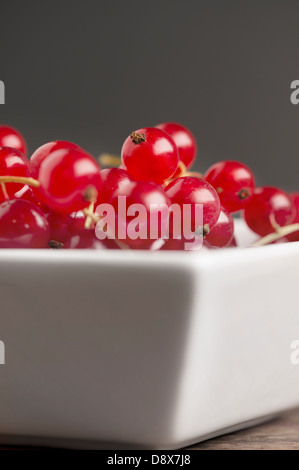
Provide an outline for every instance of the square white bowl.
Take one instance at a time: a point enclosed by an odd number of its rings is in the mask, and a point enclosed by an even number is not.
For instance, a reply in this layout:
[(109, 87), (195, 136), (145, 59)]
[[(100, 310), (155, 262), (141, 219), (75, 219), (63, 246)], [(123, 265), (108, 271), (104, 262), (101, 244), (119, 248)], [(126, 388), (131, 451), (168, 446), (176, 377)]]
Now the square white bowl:
[[(290, 343), (299, 337), (299, 242), (256, 248), (223, 249), (204, 252), (90, 251), (0, 250), (1, 339), (5, 344), (6, 364), (0, 366), (0, 442), (58, 445), (70, 447), (103, 447), (103, 442), (115, 447), (175, 449), (235, 429), (244, 427), (299, 404), (299, 366), (292, 365)], [(236, 227), (240, 243), (245, 245), (256, 237), (239, 222)]]

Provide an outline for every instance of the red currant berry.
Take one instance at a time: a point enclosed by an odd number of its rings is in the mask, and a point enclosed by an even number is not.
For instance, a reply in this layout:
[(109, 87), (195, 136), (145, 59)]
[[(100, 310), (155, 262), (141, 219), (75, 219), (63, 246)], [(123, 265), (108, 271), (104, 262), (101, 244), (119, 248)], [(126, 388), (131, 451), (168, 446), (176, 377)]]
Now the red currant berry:
[[(294, 219), (292, 223), (299, 223), (299, 194), (298, 192), (294, 192), (289, 195), (291, 198), (293, 202), (295, 209), (295, 215)], [(296, 231), (286, 236), (285, 239), (286, 239), (291, 242), (298, 241), (299, 241), (299, 231)]]
[(27, 185), (25, 185), (21, 190), (16, 193), (15, 192), (14, 198), (28, 201), (34, 204), (40, 208), (38, 209), (41, 209), (43, 213), (47, 214), (49, 213), (51, 209), (43, 203), (36, 197), (31, 188)]
[(69, 230), (69, 226), (71, 222), (71, 218), (69, 214), (65, 214), (52, 211), (48, 214), (47, 218), (50, 228), (50, 240), (52, 240), (64, 244), (68, 238), (70, 234)]
[(179, 159), (177, 148), (172, 138), (166, 133), (160, 129), (154, 128), (142, 128), (132, 133), (126, 140), (123, 145), (121, 154), (123, 166), (134, 179), (138, 181), (151, 181), (160, 184), (169, 179), (175, 172), (177, 168)]
[(45, 216), (39, 208), (33, 204), (27, 201), (14, 199), (0, 203), (0, 248), (48, 248), (49, 236), (50, 235), (48, 222)]
[[(213, 187), (204, 180), (196, 177), (182, 177), (176, 179), (167, 186), (165, 190), (170, 199), (172, 204), (176, 204), (180, 205), (182, 217), (184, 213), (184, 204), (190, 207), (191, 223), (191, 231), (193, 232), (200, 227), (196, 225), (196, 204), (202, 204), (202, 214), (203, 218), (202, 223), (205, 234), (209, 233), (219, 218), (220, 212), (220, 201), (217, 193)], [(186, 221), (182, 220), (182, 233), (185, 233)]]
[(27, 146), (24, 137), (17, 130), (12, 127), (3, 125), (0, 125), (0, 147), (8, 147), (13, 148), (21, 152), (26, 156), (27, 152)]
[(78, 218), (76, 213), (70, 214), (72, 215), (51, 211), (47, 217), (50, 227), (50, 239), (57, 242), (64, 244), (71, 234), (75, 231), (81, 228), (84, 228), (85, 218)]
[(119, 168), (111, 168), (102, 170), (100, 171), (103, 185), (101, 193), (99, 194), (97, 204), (106, 203), (110, 201), (113, 196), (117, 196), (122, 194), (125, 190), (126, 186), (134, 182), (133, 178), (129, 175), (127, 171)]
[(177, 123), (167, 122), (157, 125), (156, 127), (164, 131), (171, 136), (175, 143), (177, 147), (179, 155), (179, 159), (183, 162), (187, 169), (191, 167), (195, 160), (197, 152), (197, 146), (195, 138), (189, 129)]
[[(8, 176), (27, 177), (28, 171), (28, 161), (23, 153), (15, 149), (7, 147), (2, 147), (0, 150), (0, 176)], [(0, 202), (6, 199), (5, 191), (8, 196), (13, 196), (17, 191), (21, 190), (24, 186), (23, 184), (15, 183), (7, 183), (4, 187), (0, 184)]]
[(234, 224), (233, 219), (230, 213), (226, 209), (222, 207), (218, 220), (210, 232), (205, 238), (205, 242), (211, 247), (225, 247), (229, 245), (232, 241), (234, 234)]
[[(168, 232), (169, 212), (168, 208), (170, 201), (162, 187), (150, 182), (136, 182), (126, 186), (125, 190), (120, 196), (126, 197), (126, 212), (120, 212), (119, 195), (112, 198), (111, 203), (115, 210), (116, 214), (116, 237), (119, 238), (132, 249), (149, 249), (156, 239), (161, 238), (164, 233)], [(126, 234), (124, 239), (120, 233)]]
[(292, 199), (288, 194), (278, 188), (270, 187), (261, 187), (255, 189), (254, 193), (246, 206), (244, 213), (244, 217), (247, 224), (251, 230), (263, 237), (268, 234), (274, 232), (277, 226), (284, 226), (292, 223), (294, 219), (296, 212)]
[(82, 210), (77, 212), (74, 212), (70, 214), (72, 221), (70, 228), (71, 232), (72, 231), (78, 230), (84, 228), (86, 219), (86, 217)]
[(160, 249), (160, 250), (165, 251), (197, 251), (202, 248), (203, 242), (202, 244), (202, 239), (194, 235), (193, 237), (188, 239), (183, 236), (179, 238), (174, 238), (170, 236), (169, 239), (166, 239)]
[(69, 213), (78, 211), (90, 205), (90, 202), (99, 195), (102, 188), (102, 183), (100, 173), (100, 168), (97, 162), (90, 156), (86, 152), (73, 149), (61, 149), (49, 154), (43, 161), (40, 167), (38, 178), (41, 186), (35, 192), (36, 196), (47, 205), (56, 211), (60, 212)]
[(49, 154), (61, 149), (69, 149), (82, 150), (79, 146), (71, 142), (65, 141), (53, 141), (43, 145), (36, 150), (32, 155), (29, 160), (29, 176), (33, 178), (38, 179), (39, 169), (41, 164), (44, 160)]
[(119, 249), (114, 240), (109, 240), (107, 239), (103, 240), (99, 240), (96, 236), (94, 230), (79, 229), (70, 235), (65, 244), (64, 248), (69, 249), (90, 249), (94, 250), (113, 249)]
[(255, 185), (254, 175), (246, 165), (236, 161), (223, 161), (216, 163), (209, 168), (206, 173), (205, 178), (218, 192), (222, 206), (226, 208), (230, 212), (234, 212), (244, 208), (253, 192)]
[(231, 241), (227, 246), (228, 247), (236, 247), (238, 246), (236, 240), (234, 236)]

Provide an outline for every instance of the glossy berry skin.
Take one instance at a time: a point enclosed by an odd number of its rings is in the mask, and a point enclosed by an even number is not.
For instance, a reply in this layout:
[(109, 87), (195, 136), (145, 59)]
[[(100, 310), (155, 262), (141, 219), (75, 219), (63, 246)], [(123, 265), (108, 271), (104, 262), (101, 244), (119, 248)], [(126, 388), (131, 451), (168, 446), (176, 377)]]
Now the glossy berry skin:
[(129, 175), (127, 171), (119, 168), (111, 168), (105, 169), (100, 171), (102, 182), (102, 190), (98, 197), (97, 204), (105, 203), (109, 203), (112, 197), (120, 195), (124, 192), (127, 185), (133, 183), (134, 179)]
[[(295, 216), (293, 221), (291, 222), (294, 223), (299, 223), (299, 194), (298, 192), (294, 192), (289, 195), (291, 198), (293, 202), (295, 209)], [(288, 240), (289, 242), (299, 241), (299, 231), (296, 231), (286, 236), (284, 241)]]
[(238, 246), (236, 240), (234, 236), (231, 241), (226, 247), (233, 248)]
[(211, 247), (215, 247), (219, 248), (228, 246), (232, 242), (234, 235), (234, 224), (233, 219), (230, 213), (226, 209), (222, 207), (220, 213), (219, 217), (216, 223), (210, 232), (205, 238), (205, 242)]
[[(203, 242), (201, 238), (195, 236), (192, 238), (186, 239), (184, 236), (179, 238), (172, 238), (170, 235), (169, 239), (166, 239), (160, 249), (160, 251), (197, 251), (201, 249), (203, 245)], [(192, 244), (192, 247), (189, 246)]]
[(50, 240), (52, 240), (64, 244), (70, 235), (69, 227), (71, 223), (71, 218), (69, 214), (59, 213), (55, 211), (51, 211), (48, 215), (47, 218), (50, 228)]
[(284, 226), (292, 223), (294, 219), (296, 212), (292, 199), (288, 194), (278, 188), (270, 187), (260, 187), (255, 189), (254, 193), (248, 202), (244, 212), (244, 218), (250, 229), (261, 236), (264, 236), (275, 231), (275, 225)]
[(271, 244), (280, 244), (289, 243), (291, 241), (298, 241), (296, 240), (290, 240), (286, 237), (281, 237), (283, 238), (280, 238), (270, 243)]
[[(26, 177), (28, 174), (28, 161), (23, 153), (15, 149), (7, 147), (2, 147), (0, 150), (0, 176), (9, 176)], [(24, 186), (23, 184), (13, 183), (5, 183), (5, 189), (7, 193), (10, 197), (14, 195), (17, 191), (21, 190)], [(0, 185), (0, 202), (5, 200), (5, 196)]]
[(0, 204), (0, 248), (47, 248), (50, 234), (48, 221), (45, 216), (39, 208), (28, 201), (11, 199)]
[(14, 128), (10, 126), (0, 125), (0, 147), (8, 147), (13, 148), (21, 152), (26, 156), (27, 154), (27, 147), (26, 142), (24, 138), (19, 131)]
[(70, 214), (70, 216), (72, 220), (70, 228), (72, 232), (73, 231), (78, 230), (84, 228), (86, 219), (86, 217), (82, 210), (77, 212), (74, 212)]
[(61, 213), (55, 211), (51, 211), (47, 216), (50, 228), (50, 239), (58, 242), (64, 244), (69, 237), (76, 231), (84, 228), (85, 221), (85, 217), (83, 213), (81, 218), (80, 213), (67, 214)]
[(113, 240), (99, 240), (96, 236), (94, 230), (79, 229), (72, 233), (66, 241), (64, 248), (67, 249), (90, 249), (95, 250), (116, 249), (120, 249)]
[(177, 168), (179, 159), (177, 148), (172, 138), (161, 129), (153, 128), (141, 128), (131, 134), (124, 142), (121, 153), (122, 161), (123, 166), (136, 181), (146, 181), (153, 182), (160, 184), (172, 177)]
[[(116, 235), (118, 238), (120, 230), (127, 235), (125, 239), (120, 239), (132, 249), (149, 249), (154, 242), (161, 237), (168, 225), (169, 215), (168, 207), (171, 202), (162, 187), (153, 183), (147, 182), (136, 182), (126, 186), (121, 195), (126, 198), (126, 205), (127, 213), (120, 213), (118, 195), (116, 195), (111, 199), (111, 203), (115, 210), (116, 214)], [(136, 231), (145, 235), (145, 238), (140, 238), (133, 239), (130, 233), (130, 228), (137, 215), (139, 224)], [(128, 214), (129, 208), (135, 204), (142, 205), (143, 212), (137, 212), (133, 214)], [(163, 209), (158, 215), (158, 209), (155, 205), (162, 205)], [(157, 217), (153, 217), (156, 213)]]
[(216, 190), (208, 183), (204, 180), (196, 177), (182, 177), (176, 179), (167, 186), (165, 190), (166, 193), (170, 199), (172, 204), (177, 204), (181, 207), (181, 212), (183, 215), (183, 205), (188, 204), (191, 209), (191, 228), (192, 232), (199, 228), (196, 224), (195, 215), (195, 204), (202, 204), (203, 221), (202, 222), (205, 232), (209, 232), (218, 220), (220, 213), (220, 201)]
[(51, 209), (38, 199), (33, 192), (31, 188), (27, 185), (25, 185), (21, 190), (14, 194), (14, 198), (16, 199), (20, 199), (28, 201), (39, 207), (39, 209), (41, 209), (44, 214), (48, 214), (51, 210)]
[(68, 149), (83, 150), (77, 145), (71, 142), (65, 141), (53, 141), (45, 144), (38, 148), (32, 155), (29, 160), (29, 165), (28, 163), (29, 171), (29, 176), (35, 179), (38, 179), (39, 169), (41, 164), (44, 160), (49, 154), (61, 149)]
[(217, 190), (222, 206), (226, 208), (229, 212), (234, 212), (245, 208), (247, 203), (253, 192), (255, 185), (254, 175), (248, 167), (240, 162), (227, 160), (216, 163), (208, 169), (205, 175), (205, 179)]
[(179, 155), (179, 160), (183, 162), (187, 169), (191, 167), (195, 160), (197, 152), (197, 144), (195, 138), (190, 130), (180, 124), (171, 122), (168, 122), (157, 125), (156, 127), (164, 131), (171, 136), (175, 143), (177, 147)]
[(35, 191), (35, 195), (43, 202), (55, 211), (66, 213), (76, 212), (89, 206), (93, 198), (100, 194), (102, 187), (102, 182), (100, 174), (100, 168), (97, 162), (85, 152), (73, 149), (61, 149), (49, 154), (43, 161), (40, 167), (38, 178), (41, 186)]

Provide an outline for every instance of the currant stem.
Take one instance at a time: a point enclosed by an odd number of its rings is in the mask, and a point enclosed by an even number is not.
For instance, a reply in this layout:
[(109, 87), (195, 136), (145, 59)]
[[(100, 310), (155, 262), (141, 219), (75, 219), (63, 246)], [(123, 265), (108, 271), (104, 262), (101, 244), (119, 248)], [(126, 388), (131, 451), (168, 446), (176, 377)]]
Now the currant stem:
[(204, 177), (204, 175), (199, 172), (188, 171), (182, 176), (186, 176), (197, 177), (203, 179)]
[(9, 198), (6, 188), (6, 187), (5, 183), (1, 182), (1, 188), (5, 199), (8, 200)]
[(281, 227), (276, 221), (275, 217), (273, 213), (271, 213), (269, 217), (270, 223), (273, 228), (273, 230), (277, 233), (278, 233)]
[(96, 215), (93, 211), (90, 210), (90, 206), (89, 208), (83, 209), (83, 212), (86, 217), (90, 217), (92, 221), (96, 223), (100, 221), (101, 219), (100, 217)]
[(178, 162), (178, 167), (177, 167), (180, 171), (178, 175), (177, 175), (173, 178), (171, 178), (163, 183), (165, 187), (169, 184), (175, 180), (180, 177), (182, 177), (186, 175), (186, 168), (185, 164), (181, 161)]
[(252, 247), (263, 246), (271, 243), (281, 238), (297, 231), (299, 231), (299, 223), (295, 223), (297, 224), (286, 225), (288, 226), (280, 227), (276, 228), (276, 231), (265, 236), (265, 237), (261, 238), (251, 245)]
[(192, 177), (196, 177), (202, 179), (204, 178), (204, 175), (199, 172), (187, 171), (187, 169), (185, 165), (182, 161), (179, 161), (178, 166), (179, 171), (180, 169), (180, 173), (173, 178), (170, 179), (165, 182), (164, 185), (166, 186), (171, 182), (180, 177), (188, 177), (188, 176)]
[[(85, 222), (84, 228), (87, 229), (89, 229), (90, 228), (93, 221), (93, 218), (89, 215), (87, 215)], [(93, 202), (92, 201), (89, 207), (88, 206), (88, 211), (93, 214), (94, 213), (94, 209), (95, 203)]]
[(40, 186), (40, 182), (38, 180), (28, 177), (7, 176), (6, 176), (0, 176), (0, 182), (2, 186), (2, 183), (18, 183), (26, 185), (31, 186), (38, 188)]
[(99, 155), (98, 160), (101, 166), (116, 167), (120, 166), (122, 163), (121, 159), (119, 156), (108, 153), (103, 153)]
[(186, 167), (184, 163), (181, 161), (178, 162), (178, 167), (180, 171), (179, 175), (177, 177), (185, 176), (186, 171)]

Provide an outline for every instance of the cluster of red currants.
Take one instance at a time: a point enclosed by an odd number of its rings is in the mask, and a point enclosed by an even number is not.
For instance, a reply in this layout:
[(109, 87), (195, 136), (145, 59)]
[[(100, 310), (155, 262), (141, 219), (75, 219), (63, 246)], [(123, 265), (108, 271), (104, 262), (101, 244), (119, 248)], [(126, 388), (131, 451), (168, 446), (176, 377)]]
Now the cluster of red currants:
[[(204, 175), (189, 170), (196, 157), (197, 149), (195, 138), (187, 128), (175, 123), (165, 123), (149, 128), (141, 128), (130, 134), (123, 144), (119, 166), (102, 170), (97, 160), (77, 145), (67, 141), (54, 141), (39, 147), (27, 161), (25, 140), (18, 131), (8, 126), (0, 126), (0, 248), (68, 248), (117, 249), (121, 248), (138, 249), (184, 250), (187, 242), (196, 238), (201, 232), (201, 243), (210, 248), (236, 246), (232, 213), (241, 212), (249, 228), (269, 242), (276, 240), (295, 241), (299, 239), (299, 193), (289, 194), (275, 187), (255, 187), (254, 175), (246, 165), (236, 161), (221, 161), (210, 167)], [(159, 217), (154, 238), (150, 229), (153, 213), (160, 204), (169, 209), (174, 204), (183, 210), (188, 205), (190, 218), (190, 232), (187, 237), (183, 231), (179, 236), (174, 234), (172, 219), (173, 215), (170, 210)], [(144, 208), (143, 218), (147, 226), (146, 237), (119, 236), (120, 227), (127, 227), (133, 220), (133, 212), (128, 211), (123, 219), (118, 202), (120, 196), (125, 199), (127, 208), (140, 203)], [(100, 228), (105, 237), (99, 236), (96, 226), (102, 219), (95, 209), (102, 204), (113, 206), (117, 228), (115, 237), (111, 237), (109, 224)], [(196, 216), (196, 208), (199, 204), (202, 210), (200, 228)], [(164, 224), (169, 224), (169, 236), (164, 238)], [(139, 217), (137, 227), (143, 223)]]

